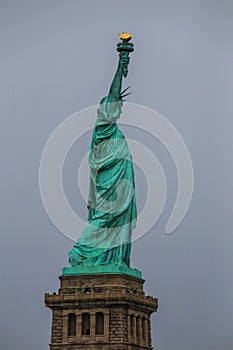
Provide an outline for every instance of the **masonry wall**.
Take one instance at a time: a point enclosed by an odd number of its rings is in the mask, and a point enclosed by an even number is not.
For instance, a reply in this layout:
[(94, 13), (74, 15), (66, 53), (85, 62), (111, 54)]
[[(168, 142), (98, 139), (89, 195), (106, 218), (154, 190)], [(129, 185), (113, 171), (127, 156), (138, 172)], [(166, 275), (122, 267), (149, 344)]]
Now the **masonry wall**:
[[(64, 276), (60, 278), (61, 284), (58, 294), (45, 294), (45, 303), (52, 311), (52, 321), (50, 350), (76, 350), (81, 349), (92, 350), (143, 350), (152, 350), (151, 341), (150, 314), (157, 310), (158, 304), (158, 299), (145, 296), (143, 289), (143, 280), (131, 276), (121, 275), (109, 275), (79, 276)], [(96, 334), (96, 314), (101, 312), (104, 316), (104, 327), (103, 334)], [(86, 334), (82, 334), (82, 313), (87, 313), (90, 318), (90, 330)], [(68, 333), (70, 312), (75, 316), (75, 321), (76, 329), (75, 334), (69, 335)], [(143, 331), (143, 324), (145, 328)]]

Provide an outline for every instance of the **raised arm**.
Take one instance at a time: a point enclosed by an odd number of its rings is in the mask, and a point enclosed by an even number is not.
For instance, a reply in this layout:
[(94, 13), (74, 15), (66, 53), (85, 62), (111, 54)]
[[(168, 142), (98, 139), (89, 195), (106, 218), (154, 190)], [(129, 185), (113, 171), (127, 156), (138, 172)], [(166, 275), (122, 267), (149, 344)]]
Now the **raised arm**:
[(121, 92), (122, 82), (122, 78), (127, 76), (128, 71), (129, 57), (129, 53), (134, 50), (134, 44), (127, 42), (131, 39), (131, 35), (128, 33), (119, 33), (120, 37), (122, 41), (117, 46), (117, 50), (119, 53), (119, 60), (116, 72), (110, 87), (109, 94), (101, 100), (100, 104), (100, 108), (98, 110), (98, 120), (101, 121), (113, 122), (117, 120), (121, 112), (122, 97), (124, 97), (129, 94), (123, 94), (128, 88)]
[(113, 79), (109, 92), (109, 96), (113, 98), (114, 100), (119, 101), (121, 98), (121, 93), (122, 79), (123, 75), (127, 68), (127, 73), (128, 71), (129, 57), (128, 52), (125, 52), (123, 51), (119, 53), (119, 61), (118, 65), (117, 70)]

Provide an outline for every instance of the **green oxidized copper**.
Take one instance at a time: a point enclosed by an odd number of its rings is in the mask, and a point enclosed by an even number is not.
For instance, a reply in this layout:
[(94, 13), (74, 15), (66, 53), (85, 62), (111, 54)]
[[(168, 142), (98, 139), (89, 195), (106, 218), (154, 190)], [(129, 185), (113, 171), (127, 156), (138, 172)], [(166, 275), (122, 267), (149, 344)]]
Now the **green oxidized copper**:
[(117, 120), (120, 117), (123, 99), (129, 93), (125, 93), (127, 89), (121, 92), (122, 78), (127, 76), (129, 60), (129, 53), (134, 50), (133, 44), (128, 42), (132, 36), (129, 37), (118, 44), (116, 49), (119, 53), (119, 63), (113, 80), (108, 95), (101, 100), (93, 133), (89, 154), (90, 177), (88, 205), (88, 223), (77, 242), (69, 253), (69, 262), (73, 267), (63, 269), (63, 275), (95, 273), (126, 273), (140, 278), (141, 274), (138, 270), (130, 268), (130, 259), (132, 231), (135, 227), (137, 214), (135, 195), (134, 172), (131, 157), (125, 137), (118, 127)]

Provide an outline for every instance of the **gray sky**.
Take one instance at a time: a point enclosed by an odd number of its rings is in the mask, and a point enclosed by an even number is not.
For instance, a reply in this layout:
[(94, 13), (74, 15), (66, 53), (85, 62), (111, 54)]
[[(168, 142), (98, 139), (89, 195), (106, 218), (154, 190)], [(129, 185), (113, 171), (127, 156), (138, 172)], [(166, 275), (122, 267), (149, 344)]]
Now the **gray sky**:
[[(190, 152), (194, 168), (195, 184), (192, 201), (188, 212), (183, 221), (171, 236), (165, 235), (164, 230), (175, 200), (177, 189), (177, 177), (174, 165), (169, 155), (160, 143), (130, 127), (124, 129), (126, 136), (142, 142), (153, 150), (163, 166), (168, 184), (168, 195), (165, 209), (160, 219), (150, 232), (133, 245), (132, 266), (142, 269), (146, 292), (159, 298), (159, 311), (152, 319), (153, 346), (160, 350), (216, 350), (220, 349), (231, 350), (233, 346), (232, 324), (233, 318), (232, 204), (233, 200), (232, 181), (232, 133), (233, 49), (232, 45), (233, 23), (233, 0), (211, 0), (99, 1), (82, 0), (18, 1), (0, 1), (1, 82), (1, 135), (0, 139), (1, 155), (1, 236), (0, 255), (1, 277), (0, 346), (1, 350), (47, 349), (50, 338), (50, 310), (45, 308), (43, 301), (43, 293), (57, 291), (62, 267), (67, 266), (67, 254), (73, 243), (61, 234), (51, 223), (42, 205), (38, 183), (39, 163), (43, 148), (49, 136), (59, 123), (78, 110), (98, 103), (107, 92), (116, 67), (117, 57), (115, 50), (119, 30), (132, 32), (136, 51), (132, 54), (126, 86), (131, 84), (133, 93), (128, 100), (157, 110), (175, 126), (182, 136)], [(89, 147), (90, 134), (86, 136), (72, 148), (64, 167), (64, 185), (66, 193), (75, 210), (85, 216), (85, 209), (76, 189), (76, 177), (78, 164), (82, 157), (80, 150)], [(144, 201), (145, 178), (136, 168), (136, 181), (140, 200)]]

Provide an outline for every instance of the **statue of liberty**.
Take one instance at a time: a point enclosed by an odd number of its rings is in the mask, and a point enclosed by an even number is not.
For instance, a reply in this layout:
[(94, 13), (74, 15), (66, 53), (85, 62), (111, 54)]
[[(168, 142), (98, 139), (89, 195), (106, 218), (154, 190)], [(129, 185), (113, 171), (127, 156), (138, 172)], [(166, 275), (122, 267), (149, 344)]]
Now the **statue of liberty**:
[(129, 53), (134, 50), (132, 43), (128, 43), (132, 36), (128, 33), (119, 33), (122, 42), (117, 45), (117, 50), (119, 53), (119, 63), (109, 91), (108, 95), (101, 100), (97, 113), (97, 118), (93, 133), (89, 154), (90, 178), (88, 204), (88, 223), (77, 242), (69, 253), (69, 262), (73, 267), (80, 266), (93, 266), (106, 265), (129, 266), (130, 262), (132, 231), (135, 227), (137, 214), (135, 195), (134, 170), (131, 157), (125, 137), (117, 125), (117, 121), (120, 116), (123, 103), (123, 98), (129, 94), (125, 90), (121, 92), (122, 82), (122, 78), (127, 76), (129, 60)]

